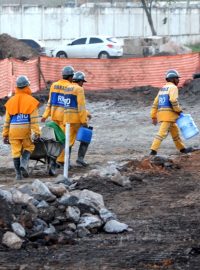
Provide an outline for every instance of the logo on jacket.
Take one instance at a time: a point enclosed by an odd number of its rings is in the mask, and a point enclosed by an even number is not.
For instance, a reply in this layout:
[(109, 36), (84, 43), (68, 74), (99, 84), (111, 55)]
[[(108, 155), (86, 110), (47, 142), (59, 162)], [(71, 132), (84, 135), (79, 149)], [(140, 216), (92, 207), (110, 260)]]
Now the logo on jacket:
[(30, 116), (29, 114), (25, 114), (19, 113), (21, 114), (18, 114), (11, 116), (11, 123), (14, 124), (25, 124), (30, 123)]
[(58, 95), (58, 103), (61, 104), (65, 104), (65, 99), (63, 95)]

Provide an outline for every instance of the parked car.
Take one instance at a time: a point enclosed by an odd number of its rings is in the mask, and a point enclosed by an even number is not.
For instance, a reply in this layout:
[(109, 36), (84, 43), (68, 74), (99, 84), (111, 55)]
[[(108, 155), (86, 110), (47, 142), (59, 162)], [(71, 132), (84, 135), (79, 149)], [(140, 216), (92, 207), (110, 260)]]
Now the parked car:
[(32, 48), (33, 49), (37, 51), (39, 55), (46, 55), (46, 52), (45, 47), (43, 43), (37, 40), (37, 41), (33, 39), (19, 39), (19, 41), (21, 41)]
[(66, 58), (118, 58), (122, 56), (123, 54), (123, 49), (122, 45), (116, 38), (108, 36), (91, 36), (87, 37), (82, 37), (74, 40), (70, 43), (65, 46), (55, 49), (51, 51), (53, 57)]

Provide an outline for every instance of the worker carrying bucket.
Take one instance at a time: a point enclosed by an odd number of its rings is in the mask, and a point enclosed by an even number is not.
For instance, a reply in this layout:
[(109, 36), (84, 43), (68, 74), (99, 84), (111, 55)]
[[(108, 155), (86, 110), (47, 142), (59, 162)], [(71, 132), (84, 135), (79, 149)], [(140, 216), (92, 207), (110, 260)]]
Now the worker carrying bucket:
[[(80, 71), (76, 71), (73, 77), (73, 84), (69, 85), (65, 90), (64, 96), (65, 100), (64, 115), (64, 125), (70, 124), (69, 147), (69, 161), (70, 159), (71, 151), (76, 139), (80, 141), (80, 147), (79, 145), (78, 155), (76, 163), (84, 167), (88, 165), (84, 160), (92, 135), (92, 129), (88, 127), (88, 121), (91, 117), (90, 113), (86, 110), (86, 106), (85, 97), (83, 86), (84, 82), (86, 82), (84, 73)], [(70, 161), (68, 165), (70, 169)]]
[(182, 111), (181, 107), (179, 106), (178, 97), (178, 87), (180, 75), (176, 70), (172, 69), (167, 71), (165, 78), (167, 82), (160, 90), (154, 101), (152, 106), (151, 113), (152, 123), (156, 126), (157, 122), (161, 123), (160, 128), (152, 143), (150, 155), (156, 155), (159, 148), (163, 140), (167, 137), (168, 133), (170, 133), (177, 149), (182, 153), (188, 153), (195, 150), (191, 147), (186, 148), (183, 142), (180, 137), (179, 132), (178, 126), (177, 126), (176, 122), (180, 115), (181, 115)]
[(187, 140), (194, 137), (195, 136), (199, 134), (199, 130), (194, 122), (194, 121), (190, 114), (185, 114), (181, 113), (179, 117), (176, 121), (177, 124), (179, 128), (184, 139)]

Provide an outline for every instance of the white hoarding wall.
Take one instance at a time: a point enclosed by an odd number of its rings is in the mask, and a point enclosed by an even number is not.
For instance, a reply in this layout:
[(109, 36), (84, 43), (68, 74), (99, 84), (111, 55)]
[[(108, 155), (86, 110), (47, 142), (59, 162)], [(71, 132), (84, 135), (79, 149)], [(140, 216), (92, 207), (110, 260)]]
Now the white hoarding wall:
[[(146, 37), (151, 36), (150, 28), (145, 14), (143, 9), (138, 7), (125, 8), (99, 7), (82, 7), (78, 8), (56, 7), (33, 6), (19, 5), (8, 5), (6, 6), (0, 6), (0, 33), (6, 33), (17, 38), (31, 38), (43, 41), (47, 47), (52, 47), (67, 43), (71, 40), (80, 36), (91, 35), (109, 35), (123, 38), (126, 37)], [(196, 8), (175, 8), (171, 7), (169, 8), (153, 8), (152, 13), (153, 19), (157, 35), (162, 36), (169, 36), (177, 42), (185, 44), (200, 42), (200, 9)]]

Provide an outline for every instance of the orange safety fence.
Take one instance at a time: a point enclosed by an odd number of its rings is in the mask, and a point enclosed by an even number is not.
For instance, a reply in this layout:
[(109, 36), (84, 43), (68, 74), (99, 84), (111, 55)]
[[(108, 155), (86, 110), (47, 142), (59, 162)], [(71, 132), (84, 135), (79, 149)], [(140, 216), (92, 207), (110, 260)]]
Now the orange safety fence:
[(13, 87), (12, 82), (13, 82), (12, 75), (12, 63), (7, 59), (0, 61), (0, 98), (3, 97), (7, 96)]
[(48, 81), (55, 81), (61, 78), (61, 71), (63, 67), (69, 65), (73, 66), (76, 71), (83, 71), (86, 75), (87, 84), (86, 82), (83, 87), (87, 90), (129, 89), (138, 86), (144, 86), (149, 85), (159, 87), (165, 82), (164, 76), (168, 69), (177, 69), (181, 75), (180, 85), (184, 83), (184, 80), (191, 79), (193, 74), (200, 71), (200, 60), (199, 53), (193, 53), (189, 54), (172, 56), (158, 56), (142, 58), (131, 58), (109, 59), (64, 59), (45, 57), (36, 58), (28, 61), (22, 61), (14, 59), (7, 59), (0, 61), (0, 98), (8, 95), (14, 91), (16, 78), (20, 75), (27, 75), (31, 83), (31, 88), (34, 93), (46, 87), (45, 86)]

